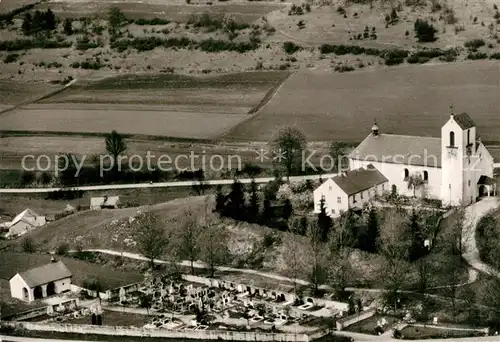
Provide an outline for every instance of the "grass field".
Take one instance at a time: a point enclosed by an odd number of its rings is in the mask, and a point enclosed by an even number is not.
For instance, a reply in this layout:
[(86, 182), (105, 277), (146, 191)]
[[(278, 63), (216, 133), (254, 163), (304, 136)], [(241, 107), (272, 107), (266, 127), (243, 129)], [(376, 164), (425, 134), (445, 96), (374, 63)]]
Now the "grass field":
[(40, 9), (45, 9), (49, 7), (59, 16), (63, 17), (82, 17), (92, 15), (98, 15), (105, 16), (108, 9), (113, 6), (118, 7), (127, 17), (134, 18), (160, 18), (180, 22), (188, 21), (192, 14), (201, 14), (205, 12), (227, 14), (232, 16), (237, 20), (243, 22), (251, 22), (270, 12), (285, 7), (280, 4), (260, 3), (262, 2), (254, 3), (221, 4), (214, 1), (214, 5), (202, 4), (196, 4), (188, 5), (183, 1), (173, 1), (168, 4), (158, 1), (126, 1), (118, 2), (109, 0), (101, 1), (68, 1), (46, 4), (42, 4), (36, 7)]
[(448, 120), (450, 103), (454, 106), (456, 113), (468, 112), (476, 123), (479, 133), (484, 141), (498, 141), (500, 128), (500, 98), (496, 95), (500, 94), (500, 70), (498, 63), (486, 62), (418, 66), (407, 66), (341, 74), (332, 74), (309, 71), (302, 71), (295, 74), (282, 86), (272, 101), (256, 116), (235, 128), (227, 137), (237, 140), (262, 140), (270, 136), (277, 125), (295, 125), (304, 132), (309, 140), (332, 140), (359, 141), (366, 137), (375, 119), (383, 133), (403, 134), (429, 136), (439, 136), (441, 126)]
[[(73, 275), (71, 283), (82, 286), (85, 279), (92, 277), (98, 278), (102, 282), (104, 289), (110, 289), (143, 280), (143, 276), (138, 273), (117, 271), (113, 269), (75, 259), (63, 257), (58, 257), (58, 259), (64, 262)], [(8, 280), (17, 273), (23, 271), (50, 263), (52, 255), (46, 254), (34, 254), (7, 252), (0, 252), (0, 275), (3, 280)]]
[(65, 243), (69, 244), (73, 249), (77, 244), (84, 248), (104, 248), (136, 251), (135, 247), (127, 245), (123, 240), (133, 238), (133, 231), (128, 222), (129, 217), (136, 215), (139, 210), (153, 212), (163, 219), (178, 219), (182, 217), (186, 208), (192, 207), (194, 211), (203, 209), (205, 201), (204, 197), (194, 197), (183, 199), (178, 199), (171, 201), (150, 206), (111, 210), (91, 211), (83, 211), (50, 223), (42, 228), (32, 232), (31, 238), (37, 242), (40, 249), (46, 251), (55, 250), (60, 244)]

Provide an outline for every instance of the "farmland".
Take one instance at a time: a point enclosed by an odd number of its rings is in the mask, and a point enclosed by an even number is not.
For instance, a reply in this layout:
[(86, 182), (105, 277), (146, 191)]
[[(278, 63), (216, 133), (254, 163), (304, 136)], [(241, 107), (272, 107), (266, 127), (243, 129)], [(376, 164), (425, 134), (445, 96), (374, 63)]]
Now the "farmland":
[(104, 80), (70, 89), (36, 104), (27, 105), (5, 114), (0, 117), (1, 130), (13, 131), (66, 132), (104, 133), (113, 130), (126, 134), (132, 134), (203, 139), (214, 139), (248, 117), (247, 113), (269, 98), (267, 94), (272, 91), (288, 76), (287, 72), (262, 73), (256, 72), (221, 76), (194, 77), (174, 75), (144, 76), (134, 77), (130, 76)]
[(283, 85), (275, 97), (256, 116), (235, 128), (227, 137), (237, 140), (261, 140), (269, 136), (277, 125), (292, 124), (303, 130), (309, 140), (333, 140), (358, 141), (366, 137), (375, 119), (383, 132), (388, 133), (430, 136), (439, 136), (441, 127), (449, 115), (449, 107), (452, 103), (456, 112), (468, 112), (473, 117), (484, 141), (498, 141), (500, 97), (496, 96), (500, 93), (500, 70), (497, 63), (484, 62), (472, 63), (448, 64), (421, 66), (406, 66), (370, 71), (364, 71), (341, 74), (323, 73), (312, 71), (304, 71), (295, 74)]
[(0, 110), (9, 108), (14, 105), (17, 105), (35, 100), (51, 92), (60, 88), (60, 86), (48, 84), (44, 82), (31, 82), (29, 83), (12, 80), (0, 79)]

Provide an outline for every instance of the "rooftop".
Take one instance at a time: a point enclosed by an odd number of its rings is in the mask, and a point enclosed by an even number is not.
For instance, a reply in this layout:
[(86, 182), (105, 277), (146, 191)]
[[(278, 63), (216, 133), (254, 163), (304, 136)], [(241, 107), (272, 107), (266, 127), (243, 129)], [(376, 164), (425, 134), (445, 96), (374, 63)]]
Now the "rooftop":
[(353, 150), (349, 156), (352, 159), (373, 162), (380, 162), (431, 167), (441, 168), (441, 139), (433, 137), (426, 137), (402, 135), (382, 134), (376, 135), (370, 134)]
[(337, 176), (331, 179), (348, 195), (352, 195), (371, 188), (377, 185), (387, 182), (389, 180), (381, 173), (371, 164), (369, 164), (366, 169), (362, 168), (350, 171), (347, 172), (341, 175)]
[(469, 129), (470, 128), (475, 127), (475, 123), (474, 122), (467, 113), (460, 113), (462, 114), (454, 115), (453, 117), (455, 121), (460, 127), (463, 130)]
[(57, 261), (59, 262), (54, 262), (19, 273), (19, 274), (29, 287), (33, 287), (44, 284), (54, 281), (64, 279), (72, 276), (72, 274), (62, 261)]

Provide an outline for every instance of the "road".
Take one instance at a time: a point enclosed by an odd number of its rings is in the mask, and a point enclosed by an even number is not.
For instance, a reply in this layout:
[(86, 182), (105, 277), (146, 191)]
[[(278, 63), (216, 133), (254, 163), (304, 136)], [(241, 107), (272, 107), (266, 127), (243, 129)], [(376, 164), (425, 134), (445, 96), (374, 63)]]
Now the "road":
[[(180, 187), (186, 187), (200, 184), (200, 181), (177, 181), (175, 182), (141, 183), (127, 184), (100, 185), (96, 186), (84, 186), (68, 188), (4, 188), (0, 189), (0, 193), (44, 193), (62, 190), (73, 190), (92, 191), (107, 190), (130, 189), (153, 188)], [(290, 177), (290, 181), (310, 180), (325, 179), (337, 176), (336, 172), (330, 174), (299, 176)], [(226, 179), (222, 180), (211, 180), (203, 181), (203, 184), (208, 185), (229, 185), (233, 183), (234, 179)], [(256, 183), (267, 183), (275, 179), (272, 177), (262, 177), (254, 179)], [(249, 178), (238, 179), (239, 182), (245, 184), (251, 183), (253, 179)], [(286, 180), (285, 176), (282, 180)]]

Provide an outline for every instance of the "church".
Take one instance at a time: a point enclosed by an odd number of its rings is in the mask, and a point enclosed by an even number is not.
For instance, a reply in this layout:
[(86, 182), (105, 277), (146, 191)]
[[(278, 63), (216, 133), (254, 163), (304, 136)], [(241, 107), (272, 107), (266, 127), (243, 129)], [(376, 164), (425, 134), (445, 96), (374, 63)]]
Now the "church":
[(389, 191), (408, 196), (416, 196), (441, 200), (443, 206), (475, 203), (480, 197), (495, 195), (496, 187), (493, 178), (494, 162), (492, 157), (478, 135), (475, 123), (467, 113), (455, 115), (452, 111), (448, 120), (441, 128), (441, 137), (430, 137), (388, 134), (384, 134), (382, 129), (375, 123), (370, 134), (349, 154), (349, 171), (342, 173), (319, 186), (314, 192), (315, 212), (319, 212), (319, 203), (322, 197), (328, 213), (332, 216), (337, 216), (343, 211), (361, 206), (368, 201), (377, 193)]

